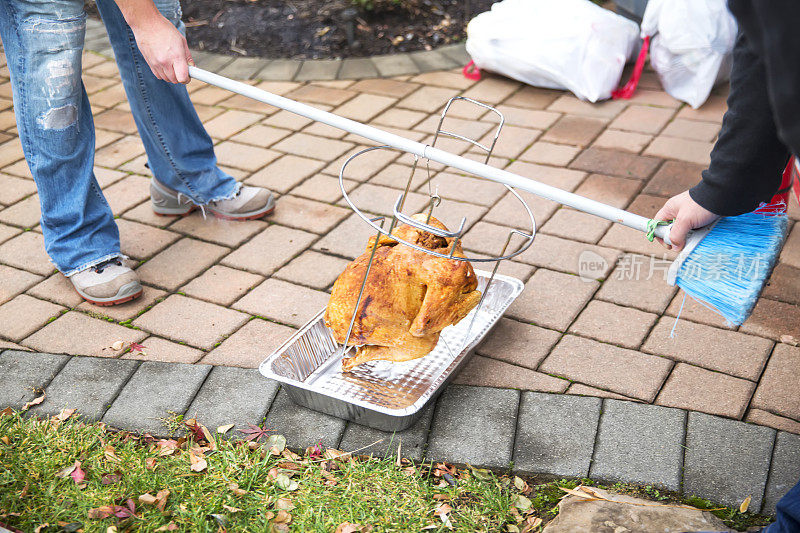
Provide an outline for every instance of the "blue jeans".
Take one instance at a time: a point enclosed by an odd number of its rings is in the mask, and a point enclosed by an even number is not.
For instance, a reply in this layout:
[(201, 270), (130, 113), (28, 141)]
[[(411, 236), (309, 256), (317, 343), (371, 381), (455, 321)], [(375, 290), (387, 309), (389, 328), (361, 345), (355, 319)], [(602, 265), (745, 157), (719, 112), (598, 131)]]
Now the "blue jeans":
[(776, 521), (764, 530), (763, 533), (795, 533), (800, 531), (800, 481), (795, 486), (786, 493), (779, 501), (776, 507)]
[[(41, 223), (47, 253), (58, 269), (68, 276), (111, 258), (121, 256), (118, 230), (113, 215), (93, 173), (95, 138), (91, 108), (81, 78), (81, 64), (86, 22), (83, 0), (0, 0), (0, 31), (11, 76), (17, 124), (22, 147), (39, 193), (42, 214)], [(97, 5), (109, 35), (128, 100), (154, 177), (199, 205), (233, 196), (239, 187), (234, 179), (217, 167), (212, 142), (198, 118), (185, 87), (158, 80), (152, 73), (137, 47), (133, 33), (113, 0), (96, 0)], [(159, 11), (182, 31), (181, 10), (178, 0), (154, 0)]]

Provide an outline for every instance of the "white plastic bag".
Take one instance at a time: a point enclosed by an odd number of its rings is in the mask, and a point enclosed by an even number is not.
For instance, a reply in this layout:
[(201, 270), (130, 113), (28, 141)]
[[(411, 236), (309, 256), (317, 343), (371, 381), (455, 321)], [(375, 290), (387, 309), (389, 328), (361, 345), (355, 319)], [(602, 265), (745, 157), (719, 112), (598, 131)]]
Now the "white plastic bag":
[(733, 49), (737, 32), (737, 24), (727, 8), (725, 0), (649, 0), (642, 23), (642, 35), (651, 35), (650, 63), (657, 73), (666, 92), (696, 109), (704, 103), (714, 85), (729, 78)]
[(608, 98), (619, 83), (622, 70), (638, 41), (638, 26), (633, 22), (600, 7), (587, 0), (504, 0), (493, 5), (491, 10), (475, 17), (468, 25), (466, 49), (477, 67), (495, 72), (535, 86), (571, 90), (577, 97), (593, 102)]

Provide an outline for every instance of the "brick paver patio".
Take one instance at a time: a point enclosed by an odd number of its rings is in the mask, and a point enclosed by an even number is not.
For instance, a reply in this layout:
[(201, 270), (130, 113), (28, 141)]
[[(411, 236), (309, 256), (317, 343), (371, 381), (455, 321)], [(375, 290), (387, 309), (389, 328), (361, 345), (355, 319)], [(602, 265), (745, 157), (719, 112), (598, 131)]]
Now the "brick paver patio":
[[(84, 56), (84, 81), (91, 98), (97, 130), (96, 174), (118, 219), (124, 253), (136, 262), (146, 288), (142, 299), (114, 308), (97, 308), (83, 302), (47, 260), (40, 231), (38, 199), (16, 133), (7, 67), (0, 72), (0, 347), (124, 359), (133, 357), (112, 349), (115, 340), (143, 343), (147, 361), (194, 363), (252, 368), (326, 304), (331, 285), (346, 263), (362, 251), (370, 231), (343, 203), (337, 177), (344, 158), (367, 145), (363, 139), (198, 82), (188, 86), (199, 113), (216, 143), (220, 164), (239, 180), (272, 188), (279, 196), (276, 213), (262, 222), (230, 223), (194, 215), (179, 219), (155, 217), (149, 206), (147, 162), (112, 60), (88, 51)], [(674, 337), (669, 336), (683, 297), (662, 280), (664, 250), (633, 231), (524, 194), (536, 216), (538, 236), (530, 249), (500, 269), (525, 281), (526, 289), (457, 380), (462, 384), (626, 399), (718, 415), (800, 434), (800, 398), (795, 391), (800, 375), (800, 350), (788, 336), (800, 341), (800, 225), (795, 224), (772, 279), (751, 319), (732, 331), (716, 315), (687, 299)], [(262, 88), (424, 142), (430, 141), (439, 111), (449, 97), (461, 94), (497, 106), (507, 120), (491, 164), (651, 217), (666, 198), (694, 183), (706, 162), (725, 109), (725, 95), (717, 91), (699, 111), (682, 105), (661, 91), (653, 73), (643, 75), (641, 88), (632, 100), (587, 104), (566, 93), (533, 88), (490, 75), (475, 83), (454, 70), (391, 78), (320, 82), (252, 81)], [(436, 215), (452, 226), (464, 215), (471, 225), (463, 246), (476, 254), (496, 254), (510, 228), (523, 226), (522, 211), (499, 186), (475, 179), (461, 179), (431, 164), (431, 183), (445, 200)], [(380, 150), (354, 162), (345, 176), (349, 194), (366, 211), (385, 214), (405, 184), (412, 158)], [(484, 139), (493, 129), (492, 115), (464, 106), (453, 106), (453, 128)], [(594, 281), (578, 278), (578, 257), (589, 250), (607, 262)], [(406, 206), (420, 209), (427, 203), (428, 173), (421, 165)], [(462, 144), (442, 143), (443, 148), (478, 158)], [(800, 220), (800, 209), (793, 205), (790, 216)]]

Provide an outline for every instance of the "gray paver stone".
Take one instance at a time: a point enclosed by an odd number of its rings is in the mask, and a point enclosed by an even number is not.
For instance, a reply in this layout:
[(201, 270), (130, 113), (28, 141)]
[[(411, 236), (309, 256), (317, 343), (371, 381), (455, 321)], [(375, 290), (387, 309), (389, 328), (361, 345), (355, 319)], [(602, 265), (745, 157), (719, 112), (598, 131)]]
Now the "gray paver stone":
[(762, 513), (773, 515), (778, 502), (797, 482), (800, 475), (800, 435), (783, 432), (779, 432), (776, 439), (768, 481), (766, 487)]
[(171, 431), (163, 424), (163, 419), (173, 413), (182, 415), (186, 410), (211, 369), (210, 365), (190, 365), (174, 363), (145, 362), (138, 368), (104, 416), (102, 421), (111, 426), (140, 433), (149, 433), (155, 436), (169, 436)]
[(322, 60), (304, 61), (295, 77), (296, 81), (331, 80), (335, 80), (342, 62), (339, 58), (334, 60)]
[(287, 445), (293, 448), (304, 448), (322, 442), (323, 446), (336, 448), (338, 446), (346, 424), (345, 420), (299, 406), (292, 401), (285, 390), (281, 389), (278, 393), (267, 415), (266, 422), (266, 427), (283, 436), (287, 439)]
[(213, 368), (186, 412), (188, 417), (195, 418), (213, 433), (219, 426), (235, 423), (233, 430), (227, 433), (227, 437), (242, 436), (240, 431), (249, 424), (260, 425), (279, 388), (278, 383), (262, 376), (256, 369), (217, 366)]
[(521, 399), (513, 457), (515, 470), (528, 474), (541, 473), (562, 476), (584, 477), (588, 476), (602, 402), (600, 398), (558, 395), (530, 392), (524, 392)]
[(292, 80), (300, 68), (303, 62), (299, 60), (283, 59), (278, 59), (269, 62), (263, 69), (256, 74), (256, 79), (279, 81)]
[(57, 414), (64, 408), (75, 408), (82, 418), (88, 421), (96, 421), (100, 419), (122, 388), (139, 365), (140, 361), (77, 356), (72, 357), (46, 388), (47, 396), (43, 403), (31, 409), (32, 413), (42, 416), (51, 416)]
[(233, 62), (234, 58), (230, 56), (194, 50), (191, 51), (192, 56), (198, 67), (214, 72), (220, 71), (227, 65), (232, 62)]
[(235, 59), (218, 72), (218, 74), (231, 78), (244, 80), (251, 79), (262, 69), (266, 66), (269, 61), (268, 59), (247, 57), (240, 57)]
[(605, 400), (599, 426), (598, 436), (594, 458), (589, 477), (613, 481), (623, 481), (658, 486), (675, 491), (680, 490), (686, 415), (682, 410), (618, 400)]
[[(340, 445), (341, 449), (348, 452), (358, 450), (357, 454), (367, 455), (372, 454), (382, 457), (395, 455), (399, 446), (402, 457), (421, 462), (434, 408), (434, 401), (424, 408), (421, 418), (407, 429), (396, 433), (382, 431), (351, 422), (347, 426)], [(382, 439), (382, 442), (375, 443)]]
[(338, 79), (357, 79), (378, 77), (378, 72), (375, 66), (372, 62), (370, 58), (349, 58), (344, 60), (338, 74)]
[(9, 407), (20, 410), (25, 404), (36, 397), (35, 389), (42, 389), (47, 386), (68, 360), (70, 356), (26, 352), (20, 351), (8, 350), (0, 354), (0, 410)]
[(520, 395), (518, 390), (452, 385), (441, 394), (432, 424), (426, 456), (426, 460), (441, 461), (500, 469), (508, 467), (512, 458), (513, 445), (516, 428), (516, 419)]
[(436, 49), (429, 51), (422, 51), (409, 54), (409, 56), (418, 67), (421, 72), (428, 72), (438, 70), (445, 70), (452, 69), (459, 66), (454, 60)]
[(450, 45), (438, 48), (437, 50), (444, 54), (454, 61), (459, 65), (466, 65), (471, 59), (465, 48), (465, 43)]
[(737, 506), (748, 496), (752, 496), (750, 508), (760, 509), (766, 484), (771, 454), (776, 431), (772, 429), (696, 412), (689, 412), (684, 467), (684, 493), (710, 499), (729, 506)]
[(410, 74), (415, 74), (419, 72), (417, 65), (405, 54), (391, 55), (374, 56), (371, 58), (381, 76), (388, 77)]

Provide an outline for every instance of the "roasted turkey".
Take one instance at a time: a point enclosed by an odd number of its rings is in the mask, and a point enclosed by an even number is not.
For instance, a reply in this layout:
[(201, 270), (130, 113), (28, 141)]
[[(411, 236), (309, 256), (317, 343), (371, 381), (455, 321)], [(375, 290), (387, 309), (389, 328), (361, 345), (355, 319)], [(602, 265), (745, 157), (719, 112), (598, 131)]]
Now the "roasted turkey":
[[(426, 356), (437, 344), (441, 330), (460, 321), (480, 302), (481, 294), (477, 289), (477, 278), (469, 262), (440, 258), (401, 244), (389, 236), (381, 234), (348, 345), (358, 346), (353, 356), (344, 358), (342, 366), (344, 372), (370, 360), (408, 361)], [(344, 343), (374, 243), (374, 235), (369, 241), (365, 252), (348, 265), (336, 281), (324, 317), (326, 326), (332, 331), (337, 342)], [(442, 253), (449, 253), (453, 239), (440, 237), (405, 224), (394, 229), (392, 235), (425, 248)], [(429, 225), (445, 230), (445, 226), (435, 218), (431, 218)], [(456, 244), (455, 256), (464, 257), (460, 242)], [(414, 219), (425, 222), (426, 216), (418, 213)]]

